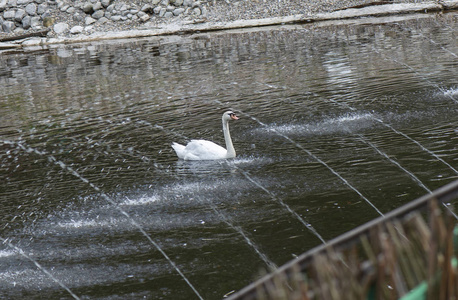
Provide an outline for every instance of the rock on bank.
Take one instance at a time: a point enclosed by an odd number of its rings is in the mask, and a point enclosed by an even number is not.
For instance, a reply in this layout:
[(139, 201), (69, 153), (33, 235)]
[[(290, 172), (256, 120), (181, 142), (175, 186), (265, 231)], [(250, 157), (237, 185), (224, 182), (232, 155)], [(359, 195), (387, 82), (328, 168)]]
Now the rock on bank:
[(206, 2), (197, 0), (136, 0), (130, 1), (102, 0), (71, 1), (67, 0), (0, 0), (0, 34), (19, 34), (27, 30), (41, 30), (45, 28), (53, 29), (52, 33), (60, 35), (72, 33), (77, 34), (85, 31), (90, 33), (104, 24), (104, 30), (126, 30), (140, 24), (159, 19), (171, 19), (175, 17), (205, 17), (207, 13)]

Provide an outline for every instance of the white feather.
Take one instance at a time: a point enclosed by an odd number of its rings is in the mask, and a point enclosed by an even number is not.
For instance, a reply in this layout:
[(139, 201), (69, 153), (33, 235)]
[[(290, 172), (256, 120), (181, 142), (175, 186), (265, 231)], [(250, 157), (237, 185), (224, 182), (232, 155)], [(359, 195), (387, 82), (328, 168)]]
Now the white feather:
[(226, 143), (226, 149), (210, 141), (204, 140), (192, 140), (185, 146), (174, 142), (172, 146), (175, 151), (177, 155), (180, 159), (189, 160), (214, 160), (221, 159), (232, 158), (236, 156), (235, 150), (233, 146), (229, 131), (229, 126), (228, 124), (229, 120), (236, 120), (238, 119), (233, 112), (229, 111), (224, 113), (222, 119), (223, 127), (223, 131)]

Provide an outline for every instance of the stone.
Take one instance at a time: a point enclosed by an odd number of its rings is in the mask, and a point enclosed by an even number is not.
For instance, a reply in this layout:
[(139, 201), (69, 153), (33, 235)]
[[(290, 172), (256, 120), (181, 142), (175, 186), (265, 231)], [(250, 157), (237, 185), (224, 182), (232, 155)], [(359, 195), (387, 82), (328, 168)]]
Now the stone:
[(8, 6), (11, 7), (16, 7), (17, 5), (17, 0), (8, 0)]
[(48, 8), (47, 4), (43, 3), (41, 4), (39, 4), (37, 10), (37, 14), (39, 15), (43, 15), (48, 9)]
[(31, 27), (34, 29), (41, 29), (42, 27), (43, 22), (42, 21), (40, 17), (36, 16), (35, 17), (31, 17)]
[(17, 5), (25, 5), (29, 3), (31, 1), (29, 0), (17, 0)]
[(110, 4), (106, 9), (106, 11), (112, 13), (115, 8), (115, 5), (114, 4)]
[(25, 16), (22, 20), (22, 27), (25, 29), (29, 29), (31, 26), (32, 17), (30, 16)]
[(105, 12), (103, 11), (105, 10), (99, 10), (95, 11), (92, 15), (92, 19), (93, 18), (97, 20), (103, 17), (104, 17)]
[(115, 16), (111, 16), (110, 19), (115, 22), (120, 21), (121, 20), (121, 16), (117, 15), (113, 15)]
[(31, 3), (29, 4), (25, 7), (25, 11), (28, 15), (32, 16), (35, 16), (37, 13), (37, 5), (35, 3)]
[(84, 21), (84, 17), (80, 14), (79, 13), (75, 13), (73, 16), (73, 20), (79, 23)]
[(107, 8), (110, 4), (111, 0), (102, 0), (101, 3), (104, 8)]
[(91, 17), (86, 17), (85, 21), (85, 25), (90, 25), (96, 22), (97, 20)]
[(195, 1), (191, 0), (184, 0), (182, 5), (187, 7), (191, 7), (193, 6), (193, 2)]
[(46, 1), (44, 0), (35, 0), (35, 3), (40, 4), (41, 4)]
[(162, 17), (163, 17), (166, 12), (166, 9), (162, 7), (163, 8), (160, 8), (159, 16)]
[(161, 1), (162, 0), (152, 0), (151, 4), (154, 6), (158, 5)]
[(3, 16), (4, 19), (6, 20), (15, 18), (16, 11), (14, 10), (6, 10), (8, 11), (4, 11)]
[(88, 2), (83, 5), (82, 10), (87, 14), (92, 14), (94, 12), (93, 5), (93, 4)]
[(66, 23), (62, 22), (54, 25), (53, 28), (54, 32), (58, 34), (62, 34), (68, 31), (69, 29), (69, 25)]
[(22, 22), (22, 20), (26, 15), (26, 14), (25, 10), (21, 9), (18, 9), (15, 14), (14, 19), (18, 22)]
[(12, 33), (15, 28), (16, 27), (14, 22), (12, 21), (5, 21), (4, 23), (3, 21), (2, 27), (3, 31), (7, 33)]
[(104, 17), (103, 17), (98, 20), (98, 24), (104, 24), (108, 22), (110, 20), (108, 18)]
[(148, 14), (144, 13), (144, 15), (139, 16), (140, 21), (145, 22), (146, 22), (151, 18)]
[(141, 11), (144, 12), (151, 12), (153, 9), (151, 5), (147, 4), (146, 4), (142, 6)]
[(193, 10), (193, 14), (198, 16), (201, 15), (201, 9), (197, 7), (196, 6)]
[(67, 13), (72, 15), (76, 12), (76, 8), (71, 6), (66, 10)]
[(6, 9), (7, 5), (7, 0), (0, 0), (0, 11), (2, 11)]
[(70, 33), (73, 34), (78, 34), (82, 33), (84, 28), (83, 27), (78, 25), (79, 26), (75, 26), (70, 29)]
[(173, 13), (176, 17), (177, 16), (183, 13), (185, 10), (184, 8), (178, 8), (174, 10)]
[(174, 5), (177, 6), (182, 6), (184, 2), (184, 0), (175, 0)]
[(176, 7), (171, 5), (169, 5), (168, 7), (167, 5), (166, 11), (169, 12), (173, 12), (174, 11)]
[(128, 5), (124, 4), (122, 4), (120, 8), (118, 10), (122, 12), (123, 12), (127, 11), (130, 7)]
[(93, 6), (93, 10), (96, 11), (101, 10), (103, 7), (101, 3), (102, 2), (96, 2)]
[(25, 30), (21, 27), (16, 27), (13, 32), (16, 34), (22, 34)]
[(173, 13), (171, 12), (166, 12), (164, 15), (165, 18), (172, 18), (173, 17)]
[(160, 14), (162, 8), (160, 6), (156, 6), (153, 10), (154, 13), (156, 14)]

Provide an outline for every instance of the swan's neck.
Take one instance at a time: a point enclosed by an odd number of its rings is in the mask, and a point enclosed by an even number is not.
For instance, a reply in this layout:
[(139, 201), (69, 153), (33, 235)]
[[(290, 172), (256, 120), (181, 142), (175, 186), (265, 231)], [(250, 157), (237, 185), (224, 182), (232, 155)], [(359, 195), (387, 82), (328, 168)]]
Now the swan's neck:
[(236, 156), (236, 154), (232, 141), (229, 130), (229, 121), (227, 121), (223, 120), (223, 132), (225, 140), (227, 152), (226, 156), (228, 157), (226, 158), (232, 158)]

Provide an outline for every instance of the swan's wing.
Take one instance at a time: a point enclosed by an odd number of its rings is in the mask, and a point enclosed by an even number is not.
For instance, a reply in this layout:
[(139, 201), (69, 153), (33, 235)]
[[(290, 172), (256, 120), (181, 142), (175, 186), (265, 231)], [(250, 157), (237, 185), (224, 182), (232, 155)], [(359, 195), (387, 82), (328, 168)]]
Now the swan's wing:
[(193, 160), (208, 160), (221, 159), (226, 157), (227, 151), (226, 149), (210, 141), (204, 140), (191, 140), (187, 145), (184, 150), (185, 154), (184, 159)]

